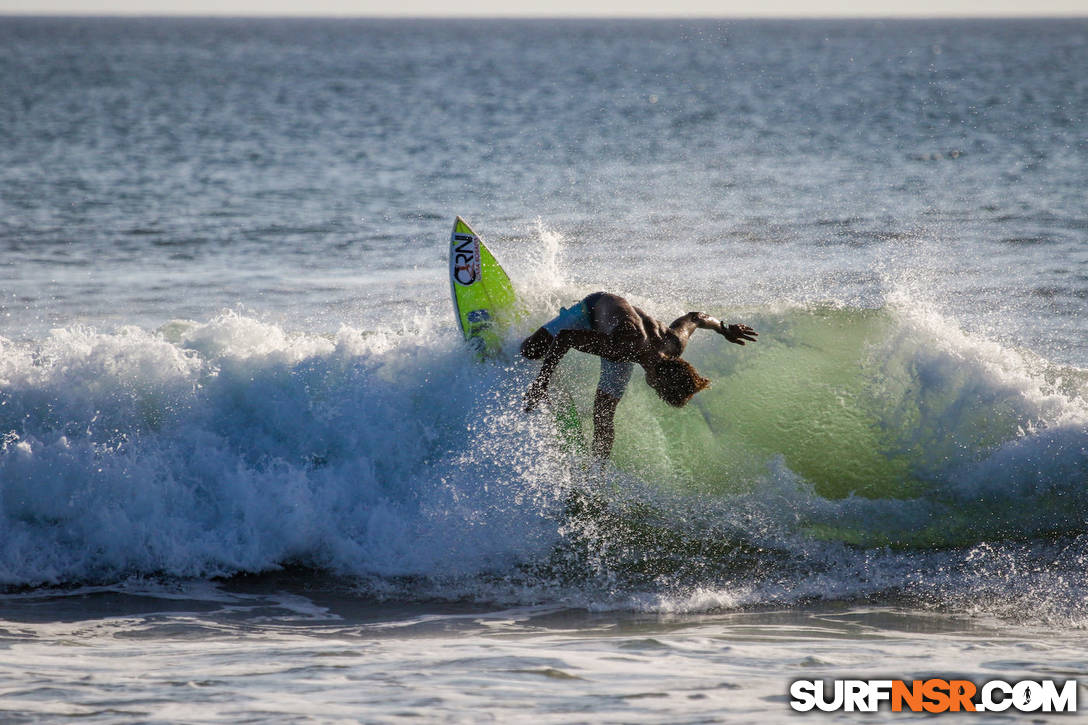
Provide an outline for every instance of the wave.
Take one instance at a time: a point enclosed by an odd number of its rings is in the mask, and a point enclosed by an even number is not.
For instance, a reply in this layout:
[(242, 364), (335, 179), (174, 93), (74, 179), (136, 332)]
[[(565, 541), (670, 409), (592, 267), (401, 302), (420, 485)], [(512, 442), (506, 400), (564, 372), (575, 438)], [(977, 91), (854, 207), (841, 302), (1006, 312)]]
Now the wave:
[[(664, 406), (637, 378), (619, 409), (614, 465), (602, 468), (565, 450), (547, 414), (522, 414), (521, 394), (536, 368), (528, 363), (477, 364), (442, 314), (417, 316), (398, 329), (364, 330), (344, 326), (335, 336), (304, 335), (232, 312), (205, 322), (175, 321), (159, 330), (69, 328), (32, 343), (0, 342), (0, 581), (8, 588), (117, 582), (133, 577), (215, 577), (297, 566), (334, 572), (400, 596), (559, 597), (588, 606), (705, 607), (908, 591), (930, 597), (940, 569), (977, 584), (996, 559), (1054, 574), (1082, 566), (1088, 497), (1088, 372), (975, 338), (905, 300), (890, 299), (880, 310), (810, 305), (755, 309), (737, 314), (761, 331), (760, 343), (741, 349), (707, 334), (693, 341), (687, 357), (714, 385), (681, 411)], [(596, 367), (589, 357), (573, 353), (562, 367), (562, 382), (578, 402), (587, 434)], [(541, 312), (554, 302), (541, 290), (527, 296)], [(1076, 587), (1063, 602), (1084, 601)]]
[(1082, 532), (1088, 467), (1088, 371), (1052, 365), (1036, 357), (970, 337), (938, 315), (918, 310), (901, 300), (876, 310), (818, 307), (751, 312), (753, 322), (762, 332), (758, 345), (725, 351), (717, 338), (694, 341), (687, 357), (715, 383), (684, 410), (664, 416), (649, 390), (637, 390), (618, 425), (617, 461), (630, 470), (654, 470), (656, 480), (670, 480), (680, 489), (717, 495), (756, 491), (766, 481), (769, 462), (780, 464), (828, 505), (808, 505), (804, 517), (812, 526), (864, 545), (922, 546), (961, 545), (994, 538), (1019, 538), (1045, 533)]

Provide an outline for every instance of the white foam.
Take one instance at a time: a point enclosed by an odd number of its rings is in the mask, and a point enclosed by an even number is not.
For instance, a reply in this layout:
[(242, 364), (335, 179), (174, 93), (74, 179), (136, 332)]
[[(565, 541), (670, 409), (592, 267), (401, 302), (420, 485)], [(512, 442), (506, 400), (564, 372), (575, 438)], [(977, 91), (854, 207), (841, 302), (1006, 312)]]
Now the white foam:
[[(267, 569), (292, 560), (358, 573), (403, 574), (468, 571), (506, 564), (521, 548), (538, 546), (540, 510), (513, 505), (514, 498), (547, 501), (524, 461), (544, 457), (532, 438), (523, 438), (524, 417), (510, 415), (521, 400), (508, 372), (498, 367), (484, 372), (451, 337), (424, 329), (367, 333), (344, 327), (334, 340), (287, 334), (273, 325), (230, 313), (205, 323), (173, 326), (174, 343), (162, 335), (128, 328), (111, 335), (84, 329), (57, 330), (35, 350), (4, 348), (3, 449), (0, 466), (5, 534), (0, 540), (0, 580), (11, 585), (124, 576), (127, 571), (195, 576)], [(470, 447), (484, 440), (509, 452), (504, 458)]]
[[(478, 365), (440, 313), (424, 312), (394, 329), (362, 330), (345, 325), (333, 336), (305, 335), (232, 311), (205, 322), (177, 321), (158, 333), (128, 327), (109, 334), (81, 327), (57, 331), (36, 345), (2, 343), (0, 355), (0, 583), (11, 585), (121, 581), (133, 575), (189, 577), (264, 571), (292, 563), (365, 578), (376, 593), (482, 597), (518, 604), (546, 599), (589, 608), (681, 612), (877, 592), (900, 586), (928, 586), (929, 553), (859, 554), (825, 532), (842, 524), (865, 542), (931, 529), (974, 500), (1000, 501), (1002, 515), (972, 525), (973, 536), (1031, 535), (1074, 530), (1084, 499), (1085, 445), (1084, 402), (1037, 359), (961, 333), (949, 320), (900, 306), (885, 315), (887, 330), (859, 373), (880, 375), (899, 404), (885, 407), (884, 423), (904, 449), (920, 445), (939, 456), (918, 458), (917, 471), (932, 487), (908, 499), (826, 498), (774, 454), (725, 495), (667, 493), (635, 471), (586, 474), (557, 448), (547, 415), (524, 416), (520, 398), (535, 366)], [(749, 569), (709, 561), (703, 577), (668, 572), (627, 582), (621, 564), (680, 556), (648, 539), (617, 554), (606, 518), (571, 524), (561, 512), (571, 487), (588, 485), (651, 515), (649, 524), (687, 541), (716, 541), (723, 533), (765, 553)], [(569, 585), (546, 567), (557, 546), (577, 539), (591, 547)], [(541, 301), (556, 288), (541, 282)]]

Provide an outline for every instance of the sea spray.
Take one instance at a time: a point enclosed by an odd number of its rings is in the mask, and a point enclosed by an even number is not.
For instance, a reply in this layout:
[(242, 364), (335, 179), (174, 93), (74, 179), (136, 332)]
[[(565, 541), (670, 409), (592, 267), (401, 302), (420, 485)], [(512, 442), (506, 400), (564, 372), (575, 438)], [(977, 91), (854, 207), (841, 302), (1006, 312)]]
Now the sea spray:
[[(924, 572), (935, 560), (977, 562), (970, 547), (1027, 539), (1075, 541), (1085, 527), (1085, 372), (970, 335), (892, 282), (885, 305), (866, 308), (809, 302), (707, 312), (748, 322), (762, 332), (759, 343), (740, 350), (705, 332), (695, 337), (686, 355), (714, 384), (682, 411), (666, 407), (637, 379), (619, 407), (614, 467), (594, 464), (562, 444), (548, 415), (522, 412), (522, 394), (536, 366), (513, 355), (482, 365), (463, 347), (444, 309), (426, 310), (389, 327), (342, 327), (334, 334), (305, 334), (241, 312), (226, 312), (205, 322), (176, 320), (153, 332), (129, 326), (109, 333), (81, 327), (57, 330), (42, 340), (0, 346), (0, 517), (0, 575), (8, 586), (118, 581), (132, 576), (198, 577), (264, 572), (287, 565), (348, 575), (368, 590), (404, 597), (465, 596), (534, 602), (543, 592), (589, 606), (684, 608), (708, 601), (765, 602), (932, 586)], [(535, 325), (591, 290), (568, 283), (562, 236), (539, 221), (526, 237), (495, 247), (517, 274), (525, 313), (506, 340), (510, 351)], [(558, 374), (573, 395), (588, 438), (597, 367), (588, 355), (570, 353)], [(619, 290), (664, 320), (683, 313), (683, 302)]]
[[(637, 384), (621, 404), (616, 451), (620, 488), (581, 473), (583, 464), (562, 449), (546, 416), (521, 413), (521, 394), (534, 371), (526, 362), (478, 365), (453, 334), (426, 316), (399, 330), (343, 329), (333, 337), (302, 335), (232, 312), (203, 323), (175, 322), (159, 334), (128, 327), (111, 334), (80, 328), (58, 331), (38, 345), (4, 346), (0, 474), (5, 532), (0, 549), (0, 569), (7, 585), (111, 580), (131, 575), (201, 576), (262, 571), (288, 563), (376, 577), (522, 577), (575, 539), (599, 550), (595, 563), (573, 576), (593, 578), (611, 568), (644, 588), (660, 577), (697, 586), (736, 571), (735, 558), (751, 547), (774, 553), (760, 565), (783, 570), (809, 559), (817, 542), (921, 549), (963, 546), (986, 540), (1076, 534), (1084, 527), (1085, 430), (1082, 400), (1062, 393), (1008, 351), (890, 307), (883, 310), (810, 308), (751, 310), (748, 319), (765, 333), (752, 349), (725, 349), (710, 335), (692, 344), (689, 357), (715, 384), (681, 412), (668, 408)], [(596, 371), (587, 356), (572, 355), (563, 372), (587, 416)], [(570, 495), (579, 490), (600, 498), (595, 516), (570, 517)], [(702, 551), (697, 568), (681, 561), (693, 551)]]

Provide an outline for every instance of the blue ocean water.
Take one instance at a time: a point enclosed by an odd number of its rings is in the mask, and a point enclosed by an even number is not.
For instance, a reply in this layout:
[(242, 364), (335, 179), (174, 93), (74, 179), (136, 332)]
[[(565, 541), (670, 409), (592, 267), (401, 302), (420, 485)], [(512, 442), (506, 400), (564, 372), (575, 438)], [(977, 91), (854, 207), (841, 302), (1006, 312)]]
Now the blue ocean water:
[[(877, 657), (901, 675), (1085, 676), (1088, 443), (1088, 76), (1088, 20), (797, 21), (225, 20), (0, 17), (0, 647), (4, 716), (180, 720), (249, 717), (505, 719), (511, 710), (538, 720), (787, 717), (786, 685), (803, 674), (860, 674)], [(616, 291), (667, 321), (692, 308), (757, 327), (761, 341), (744, 349), (697, 337), (687, 356), (714, 384), (681, 412), (665, 406), (636, 378), (619, 409), (614, 465), (600, 469), (563, 451), (548, 419), (519, 410), (533, 364), (478, 365), (459, 339), (450, 309), (446, 251), (454, 214), (466, 217), (503, 262), (531, 311), (510, 342), (592, 290)], [(594, 361), (572, 354), (562, 371), (589, 425)], [(269, 647), (284, 667), (267, 669)]]

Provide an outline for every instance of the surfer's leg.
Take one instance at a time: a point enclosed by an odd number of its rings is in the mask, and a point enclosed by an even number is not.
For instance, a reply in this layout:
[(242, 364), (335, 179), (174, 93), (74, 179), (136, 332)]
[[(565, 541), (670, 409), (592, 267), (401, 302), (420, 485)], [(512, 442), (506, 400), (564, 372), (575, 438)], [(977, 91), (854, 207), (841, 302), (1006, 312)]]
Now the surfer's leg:
[(617, 362), (601, 357), (601, 371), (598, 386), (599, 390), (618, 400), (622, 397), (632, 376), (634, 363), (628, 362)]
[(634, 364), (629, 362), (616, 362), (601, 357), (601, 373), (594, 404), (594, 434), (593, 451), (598, 457), (607, 458), (610, 454), (614, 439), (614, 415), (619, 402), (631, 378)]
[(600, 458), (609, 458), (614, 440), (614, 417), (619, 398), (610, 395), (598, 388), (594, 404), (594, 434), (592, 448), (593, 454)]

